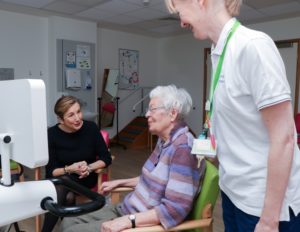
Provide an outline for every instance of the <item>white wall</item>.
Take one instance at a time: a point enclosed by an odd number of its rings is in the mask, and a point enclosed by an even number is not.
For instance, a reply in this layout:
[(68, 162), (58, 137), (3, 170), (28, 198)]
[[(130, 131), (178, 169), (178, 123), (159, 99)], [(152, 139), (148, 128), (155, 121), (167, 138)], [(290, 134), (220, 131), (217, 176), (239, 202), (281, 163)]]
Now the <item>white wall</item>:
[[(61, 96), (61, 93), (57, 91), (57, 83), (56, 50), (56, 39), (62, 39), (92, 43), (96, 44), (96, 52), (97, 50), (97, 27), (96, 23), (92, 22), (83, 21), (66, 18), (54, 16), (49, 18), (49, 54), (49, 76), (51, 80), (49, 84), (51, 92), (49, 96), (48, 113), (48, 124), (52, 125), (56, 123), (56, 117), (53, 111), (53, 108), (57, 98)], [(96, 87), (91, 91), (97, 91), (97, 77), (96, 80)], [(96, 63), (97, 65), (97, 58)]]
[(46, 93), (47, 99), (49, 99), (49, 94), (51, 91), (49, 88), (49, 84), (52, 80), (49, 80), (49, 68), (48, 64), (49, 60), (48, 53), (48, 19), (43, 17), (15, 13), (4, 11), (0, 11), (0, 29), (1, 33), (0, 52), (0, 68), (14, 68), (15, 79), (33, 78), (34, 79), (43, 79), (46, 86)]
[(283, 59), (285, 65), (287, 78), (290, 85), (292, 102), (293, 110), (295, 107), (295, 100), (296, 84), (296, 80), (297, 62), (298, 48), (297, 43), (294, 43), (292, 47), (284, 48), (280, 48), (279, 51)]
[(296, 18), (287, 19), (268, 22), (255, 24), (248, 25), (248, 27), (254, 29), (262, 31), (266, 33), (270, 36), (271, 36), (273, 40), (280, 40), (293, 39), (300, 38), (300, 31), (299, 29), (300, 17), (296, 17)]
[[(45, 81), (47, 94), (47, 107), (48, 125), (50, 126), (56, 123), (56, 118), (53, 112), (53, 107), (56, 100), (62, 93), (57, 92), (56, 65), (56, 39), (63, 39), (95, 43), (98, 52), (99, 62), (96, 57), (96, 70), (98, 83), (95, 89), (99, 96), (102, 84), (103, 68), (118, 68), (118, 49), (122, 48), (138, 50), (140, 57), (139, 69), (141, 86), (155, 86), (158, 78), (157, 64), (158, 60), (158, 39), (151, 38), (133, 34), (104, 29), (97, 29), (96, 23), (54, 16), (49, 18), (5, 11), (0, 11), (0, 28), (1, 32), (0, 55), (0, 68), (15, 68), (15, 78), (40, 78)], [(141, 96), (137, 93), (120, 109), (122, 116), (120, 119), (120, 128), (130, 121), (132, 116), (132, 110), (129, 109), (136, 102), (136, 98)], [(127, 95), (128, 91), (119, 92), (121, 99)], [(124, 115), (129, 115), (129, 117), (124, 117)]]
[[(141, 87), (156, 86), (158, 82), (159, 75), (158, 74), (158, 39), (138, 35), (106, 29), (98, 29), (98, 67), (99, 65), (98, 74), (98, 93), (101, 97), (102, 84), (103, 70), (106, 68), (119, 69), (119, 58), (118, 56), (120, 48), (134, 50), (139, 50), (139, 67), (140, 85)], [(139, 114), (138, 110), (135, 112), (131, 111), (133, 106), (140, 98), (140, 90), (128, 98), (126, 97), (134, 91), (128, 90), (118, 90), (118, 96), (120, 97), (119, 112), (119, 129), (121, 129), (127, 125), (133, 118)], [(108, 129), (111, 137), (116, 134), (116, 118), (115, 116), (114, 128)]]
[(204, 48), (211, 46), (207, 41), (198, 41), (193, 38), (192, 35), (185, 35), (161, 39), (159, 53), (159, 65), (161, 84), (167, 85), (168, 84), (174, 84), (178, 87), (184, 87), (192, 96), (194, 109), (186, 120), (191, 129), (196, 133), (200, 131), (202, 123), (202, 93), (204, 66)]
[(0, 28), (1, 34), (0, 53), (1, 51), (0, 60), (0, 67), (6, 68), (15, 68), (15, 78), (19, 79), (22, 78), (39, 78), (41, 73), (43, 77), (48, 75), (48, 55), (47, 57), (48, 50), (48, 23), (46, 18), (2, 11), (0, 11)]

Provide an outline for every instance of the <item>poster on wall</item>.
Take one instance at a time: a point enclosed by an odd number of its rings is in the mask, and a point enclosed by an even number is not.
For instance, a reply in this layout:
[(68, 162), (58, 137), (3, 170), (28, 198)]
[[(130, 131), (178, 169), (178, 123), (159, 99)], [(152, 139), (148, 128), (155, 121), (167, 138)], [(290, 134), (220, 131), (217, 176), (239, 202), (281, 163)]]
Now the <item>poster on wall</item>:
[(67, 51), (66, 56), (66, 67), (71, 68), (76, 68), (76, 52), (74, 51)]
[(90, 49), (90, 46), (88, 45), (77, 45), (76, 48), (76, 64), (77, 68), (82, 69), (91, 69)]
[(139, 56), (139, 52), (135, 50), (123, 49), (119, 49), (119, 89), (129, 89), (127, 90), (137, 89), (139, 86), (139, 75), (138, 70)]
[(77, 49), (76, 47), (77, 52), (77, 56), (82, 57), (84, 57), (89, 58), (90, 56), (90, 46), (88, 45), (77, 45)]
[(82, 57), (77, 57), (77, 68), (82, 69), (91, 69), (91, 62), (90, 58)]

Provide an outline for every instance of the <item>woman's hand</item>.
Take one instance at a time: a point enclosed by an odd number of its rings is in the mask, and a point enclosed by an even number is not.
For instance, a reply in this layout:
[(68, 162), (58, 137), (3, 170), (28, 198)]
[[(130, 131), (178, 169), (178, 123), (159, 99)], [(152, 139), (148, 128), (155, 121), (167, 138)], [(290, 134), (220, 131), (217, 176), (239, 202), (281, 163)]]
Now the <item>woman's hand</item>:
[(79, 162), (73, 163), (73, 164), (67, 167), (67, 169), (69, 173), (75, 173), (80, 176), (79, 177), (79, 178), (83, 178), (89, 175), (88, 170), (88, 166), (86, 161), (81, 161)]
[(127, 215), (102, 223), (100, 230), (102, 232), (117, 232), (122, 231), (122, 230), (131, 228), (131, 223), (128, 217), (128, 215)]
[(110, 193), (114, 188), (118, 187), (119, 184), (117, 180), (115, 180), (111, 181), (103, 182), (101, 186), (100, 187), (100, 192), (102, 195), (106, 195)]
[(82, 162), (85, 162), (80, 165), (80, 170), (79, 179), (85, 178), (85, 177), (89, 176), (90, 172), (90, 170), (87, 163), (84, 161)]

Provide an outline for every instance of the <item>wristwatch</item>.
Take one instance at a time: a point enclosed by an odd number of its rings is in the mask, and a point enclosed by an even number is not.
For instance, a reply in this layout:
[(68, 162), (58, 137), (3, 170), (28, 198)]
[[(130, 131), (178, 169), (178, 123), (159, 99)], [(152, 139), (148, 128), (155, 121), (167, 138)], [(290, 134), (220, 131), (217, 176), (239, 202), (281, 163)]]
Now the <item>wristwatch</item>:
[(135, 228), (136, 227), (136, 223), (135, 222), (136, 216), (134, 214), (130, 214), (129, 216), (129, 220), (130, 220), (132, 224), (132, 228)]

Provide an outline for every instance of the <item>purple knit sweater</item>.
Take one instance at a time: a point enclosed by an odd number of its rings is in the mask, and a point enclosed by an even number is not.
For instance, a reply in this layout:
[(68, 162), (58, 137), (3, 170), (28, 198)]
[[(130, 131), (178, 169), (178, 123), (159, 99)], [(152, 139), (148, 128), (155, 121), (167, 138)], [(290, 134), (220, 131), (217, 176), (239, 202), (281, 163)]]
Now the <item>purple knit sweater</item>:
[(129, 214), (146, 211), (154, 208), (158, 216), (163, 227), (168, 228), (175, 226), (184, 220), (192, 208), (193, 199), (199, 190), (199, 183), (204, 173), (205, 167), (205, 161), (201, 163), (200, 168), (197, 167), (197, 159), (191, 152), (193, 137), (186, 126), (179, 124), (172, 131), (170, 141), (164, 144), (160, 139), (154, 150), (144, 165), (137, 185), (134, 191), (126, 196), (122, 204), (122, 210), (124, 214)]

